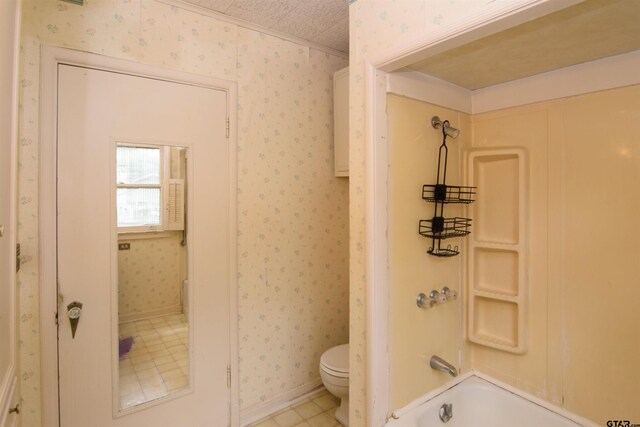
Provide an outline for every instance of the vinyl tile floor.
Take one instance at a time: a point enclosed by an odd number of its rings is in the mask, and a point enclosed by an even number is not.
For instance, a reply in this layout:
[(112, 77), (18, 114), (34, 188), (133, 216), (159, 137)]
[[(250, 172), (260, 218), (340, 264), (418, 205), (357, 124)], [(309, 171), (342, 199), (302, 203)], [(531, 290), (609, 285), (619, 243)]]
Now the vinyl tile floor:
[(308, 398), (251, 425), (248, 427), (340, 427), (341, 425), (334, 417), (335, 411), (340, 401), (327, 391), (323, 389), (323, 391)]
[(183, 314), (171, 314), (119, 324), (119, 338), (133, 337), (133, 344), (129, 352), (121, 357), (119, 363), (120, 393), (120, 408), (125, 409), (160, 398), (188, 386), (188, 326)]

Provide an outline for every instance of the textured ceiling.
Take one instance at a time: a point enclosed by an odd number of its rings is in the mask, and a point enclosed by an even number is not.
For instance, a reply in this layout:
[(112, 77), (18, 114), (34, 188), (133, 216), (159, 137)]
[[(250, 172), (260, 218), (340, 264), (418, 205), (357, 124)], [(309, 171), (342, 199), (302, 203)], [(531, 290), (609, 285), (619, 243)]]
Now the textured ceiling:
[(343, 52), (349, 52), (349, 33), (348, 0), (182, 0), (182, 1), (199, 6), (276, 31), (294, 36), (324, 46)]
[(409, 68), (453, 83), (471, 90), (494, 85), (590, 61), (640, 49), (640, 0), (587, 0), (587, 1), (501, 32), (434, 56), (413, 65)]

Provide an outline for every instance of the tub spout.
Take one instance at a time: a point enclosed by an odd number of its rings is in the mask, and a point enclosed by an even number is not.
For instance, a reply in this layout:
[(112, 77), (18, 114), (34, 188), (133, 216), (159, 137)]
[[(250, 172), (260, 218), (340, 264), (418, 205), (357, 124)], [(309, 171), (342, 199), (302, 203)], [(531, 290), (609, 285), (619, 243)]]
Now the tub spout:
[(430, 360), (430, 367), (433, 369), (450, 374), (451, 376), (456, 377), (458, 373), (457, 369), (452, 365), (441, 358), (439, 356), (433, 355)]

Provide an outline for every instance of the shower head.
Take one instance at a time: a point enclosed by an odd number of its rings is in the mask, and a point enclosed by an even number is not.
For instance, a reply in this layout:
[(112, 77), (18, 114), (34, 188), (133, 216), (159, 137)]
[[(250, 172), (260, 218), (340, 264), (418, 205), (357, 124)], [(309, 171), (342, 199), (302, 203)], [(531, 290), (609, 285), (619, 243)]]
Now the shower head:
[(456, 128), (450, 127), (449, 122), (445, 120), (443, 123), (443, 130), (446, 135), (454, 139), (458, 137), (460, 131)]
[(438, 116), (434, 116), (431, 121), (432, 126), (437, 129), (442, 126), (443, 132), (446, 136), (456, 139), (459, 134), (459, 130), (451, 126), (448, 120), (443, 121), (442, 122)]

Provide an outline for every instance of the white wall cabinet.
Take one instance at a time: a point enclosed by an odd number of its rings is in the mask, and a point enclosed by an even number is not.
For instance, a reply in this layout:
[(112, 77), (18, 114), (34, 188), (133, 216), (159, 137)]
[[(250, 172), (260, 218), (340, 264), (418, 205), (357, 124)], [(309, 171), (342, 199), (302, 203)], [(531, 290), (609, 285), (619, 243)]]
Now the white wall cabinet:
[(349, 177), (349, 68), (347, 67), (334, 73), (333, 83), (334, 93), (334, 168), (336, 177)]

